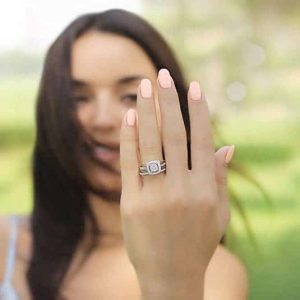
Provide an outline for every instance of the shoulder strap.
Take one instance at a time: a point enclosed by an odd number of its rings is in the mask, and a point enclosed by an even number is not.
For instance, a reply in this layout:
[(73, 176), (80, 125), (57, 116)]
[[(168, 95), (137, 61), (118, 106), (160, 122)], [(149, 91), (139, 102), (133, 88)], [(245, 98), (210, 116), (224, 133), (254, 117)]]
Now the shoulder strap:
[(6, 265), (5, 269), (5, 273), (3, 283), (4, 284), (10, 283), (12, 278), (16, 254), (16, 247), (18, 231), (18, 218), (15, 214), (10, 217), (11, 221), (11, 227), (9, 240), (8, 247)]

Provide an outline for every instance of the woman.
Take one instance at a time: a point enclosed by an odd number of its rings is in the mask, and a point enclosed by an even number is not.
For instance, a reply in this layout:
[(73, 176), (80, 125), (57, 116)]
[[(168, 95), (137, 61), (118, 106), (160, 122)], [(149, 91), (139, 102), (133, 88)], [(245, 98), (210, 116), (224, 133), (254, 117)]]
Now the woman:
[[(4, 241), (1, 246), (2, 299), (179, 299), (245, 299), (247, 294), (247, 277), (242, 263), (219, 243), (229, 221), (226, 191), (226, 166), (233, 154), (233, 147), (223, 147), (214, 153), (206, 103), (196, 81), (191, 84), (189, 93), (180, 68), (170, 48), (159, 34), (144, 20), (132, 13), (117, 8), (100, 13), (83, 15), (72, 22), (51, 45), (46, 57), (38, 95), (36, 114), (37, 129), (33, 157), (34, 207), (31, 216), (14, 219), (12, 225), (7, 218), (2, 218), (1, 234)], [(137, 174), (138, 167), (150, 161), (165, 159), (167, 169), (158, 174)], [(192, 162), (205, 176), (193, 173), (194, 187), (190, 188), (182, 173), (192, 169)], [(177, 192), (185, 192), (190, 200), (192, 191), (201, 204), (191, 209)], [(137, 108), (137, 121), (131, 109), (127, 118), (133, 126), (127, 126), (125, 115), (129, 108)], [(197, 190), (207, 192), (213, 197), (198, 196)], [(199, 151), (191, 152), (193, 139)], [(195, 125), (202, 126), (203, 130), (195, 132)], [(190, 102), (194, 96), (202, 101)], [(207, 205), (206, 201), (211, 200), (213, 205)], [(187, 162), (188, 170), (182, 168)], [(161, 205), (172, 202), (176, 205)]]

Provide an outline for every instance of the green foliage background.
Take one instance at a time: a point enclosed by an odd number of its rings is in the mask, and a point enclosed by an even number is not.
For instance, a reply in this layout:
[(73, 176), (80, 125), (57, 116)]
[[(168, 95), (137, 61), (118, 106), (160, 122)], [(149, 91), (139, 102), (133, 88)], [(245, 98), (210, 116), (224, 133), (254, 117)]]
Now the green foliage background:
[[(300, 291), (300, 217), (299, 197), (300, 193), (300, 100), (300, 52), (299, 19), (300, 5), (298, 1), (215, 1), (144, 1), (145, 16), (168, 40), (177, 54), (189, 80), (198, 80), (208, 96), (212, 117), (217, 123), (219, 131), (228, 143), (237, 145), (234, 162), (239, 163), (263, 186), (272, 201), (271, 206), (259, 191), (250, 183), (234, 172), (230, 173), (229, 184), (239, 198), (256, 239), (257, 248), (251, 242), (245, 230), (244, 220), (233, 204), (231, 225), (228, 234), (229, 248), (241, 257), (248, 269), (250, 281), (250, 299), (299, 299)], [(29, 214), (32, 207), (32, 185), (30, 172), (31, 154), (34, 138), (34, 107), (43, 56), (18, 50), (10, 53), (0, 53), (0, 214)], [(241, 101), (231, 101), (227, 86), (235, 82), (242, 84), (245, 94)], [(216, 134), (216, 144), (221, 145), (221, 141)]]

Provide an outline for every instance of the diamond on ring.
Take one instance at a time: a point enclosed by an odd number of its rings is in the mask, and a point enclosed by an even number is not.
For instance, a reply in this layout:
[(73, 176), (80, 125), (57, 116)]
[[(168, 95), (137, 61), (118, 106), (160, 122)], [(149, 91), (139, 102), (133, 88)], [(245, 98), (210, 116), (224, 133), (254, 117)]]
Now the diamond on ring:
[(158, 160), (153, 160), (146, 163), (146, 166), (141, 166), (139, 167), (140, 171), (140, 175), (144, 176), (149, 175), (155, 175), (164, 172), (166, 169), (166, 165), (165, 161), (162, 161), (162, 162)]
[(147, 162), (147, 169), (148, 173), (152, 175), (154, 174), (158, 174), (161, 170), (160, 162), (159, 160), (155, 160), (153, 161)]

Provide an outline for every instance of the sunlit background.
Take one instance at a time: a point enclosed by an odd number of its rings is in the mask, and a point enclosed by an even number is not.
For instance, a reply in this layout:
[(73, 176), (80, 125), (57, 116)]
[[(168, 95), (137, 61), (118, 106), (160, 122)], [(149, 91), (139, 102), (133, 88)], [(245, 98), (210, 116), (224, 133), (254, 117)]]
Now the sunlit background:
[(300, 0), (245, 0), (151, 1), (102, 1), (98, 0), (68, 1), (10, 0), (5, 3), (0, 12), (0, 207), (0, 214), (29, 214), (32, 206), (32, 186), (30, 172), (30, 160), (34, 137), (34, 105), (44, 57), (49, 46), (57, 36), (75, 17), (88, 12), (96, 12), (110, 8), (123, 8), (137, 13), (145, 18), (158, 29), (172, 46), (183, 68), (188, 80), (198, 80), (206, 93), (215, 127), (216, 143), (219, 147), (225, 143), (236, 145), (235, 163), (249, 179), (235, 171), (230, 172), (230, 186), (232, 193), (232, 219), (228, 234), (229, 249), (238, 254), (247, 267), (250, 280), (250, 299), (295, 300), (300, 298), (300, 158), (299, 154), (300, 138)]

